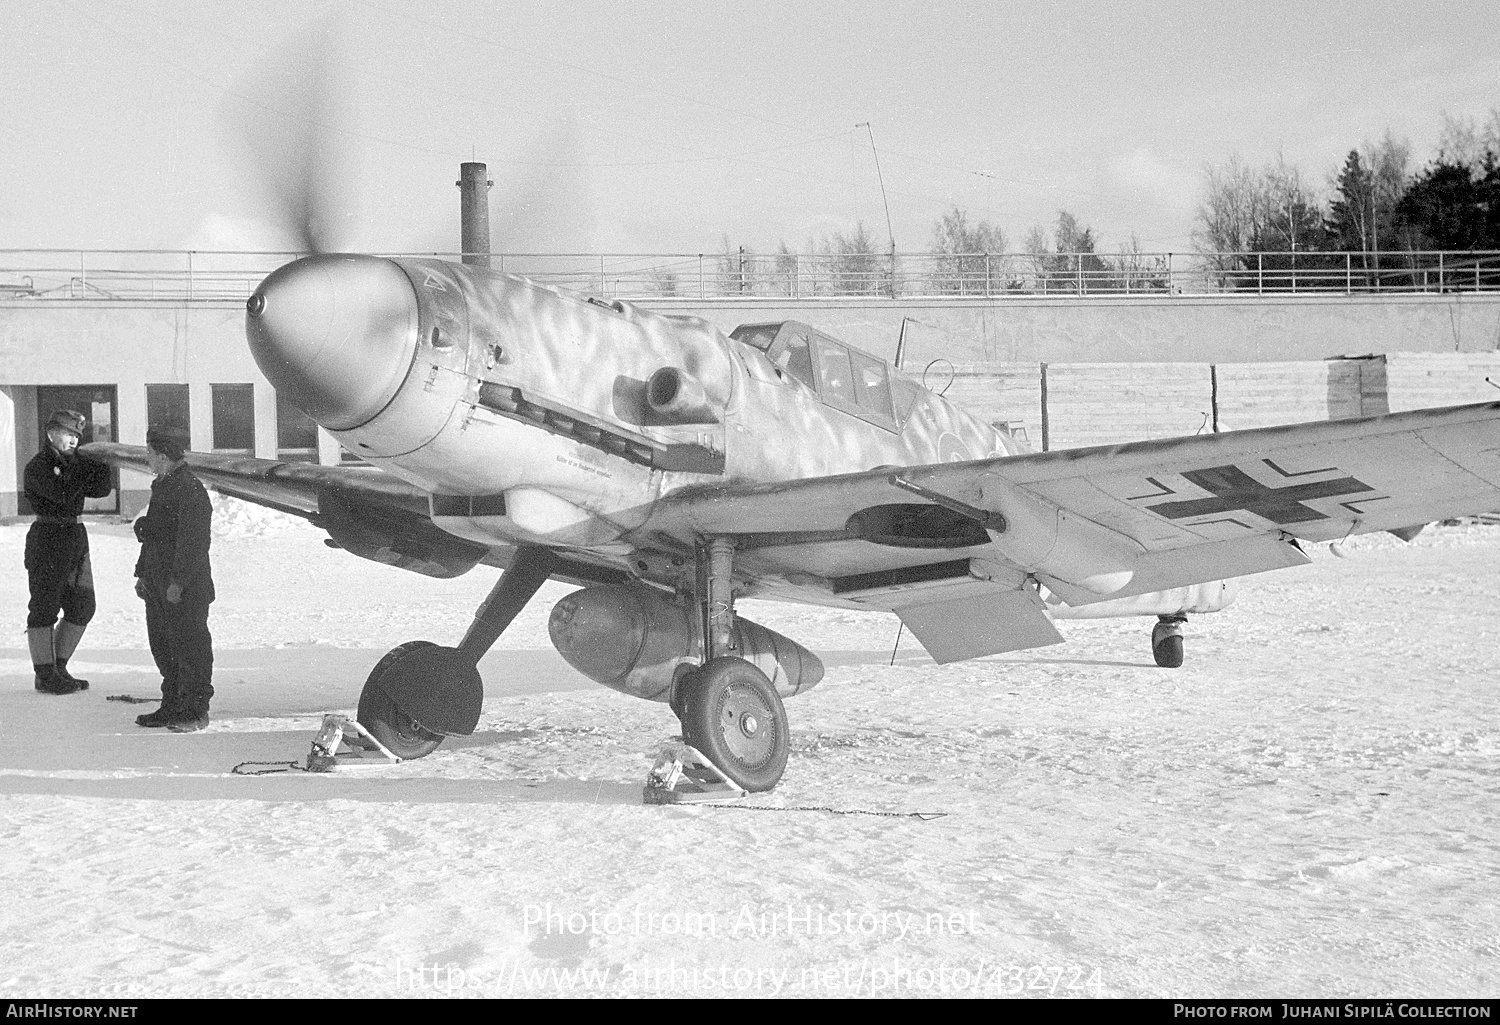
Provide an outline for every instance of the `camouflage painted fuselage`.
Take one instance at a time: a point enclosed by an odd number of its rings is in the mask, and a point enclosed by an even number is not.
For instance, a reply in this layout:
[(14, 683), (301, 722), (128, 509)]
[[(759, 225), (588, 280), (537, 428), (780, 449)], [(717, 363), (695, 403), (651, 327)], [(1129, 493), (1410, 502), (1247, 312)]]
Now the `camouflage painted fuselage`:
[[(700, 318), (662, 316), (630, 305), (575, 296), (509, 275), (435, 260), (399, 260), (419, 302), (415, 352), (406, 379), (384, 410), (363, 425), (333, 433), (351, 452), (433, 493), (433, 520), (450, 533), (493, 545), (539, 543), (566, 547), (585, 559), (678, 587), (696, 535), (691, 523), (669, 514), (672, 496), (726, 484), (763, 484), (861, 471), (1014, 454), (1014, 440), (882, 364), (866, 374), (885, 378), (893, 404), (881, 416), (840, 406), (771, 360), (759, 347), (730, 338)], [(773, 539), (745, 550), (736, 571), (742, 590), (816, 601), (820, 577), (932, 561), (933, 553), (896, 547), (873, 552), (866, 542), (838, 538), (778, 547)], [(647, 381), (664, 368), (674, 368), (699, 387), (708, 413), (677, 422), (654, 411), (646, 397)]]

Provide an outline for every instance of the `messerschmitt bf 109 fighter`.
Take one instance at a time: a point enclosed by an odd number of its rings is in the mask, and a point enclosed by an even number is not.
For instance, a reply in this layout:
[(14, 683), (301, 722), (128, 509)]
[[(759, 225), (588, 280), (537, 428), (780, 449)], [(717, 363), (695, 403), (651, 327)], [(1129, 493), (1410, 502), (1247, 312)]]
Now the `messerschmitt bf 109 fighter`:
[[(478, 265), (320, 253), (275, 270), (248, 299), (246, 328), (253, 355), (273, 386), (377, 470), (189, 454), (192, 469), (219, 491), (307, 517), (350, 553), (436, 577), (456, 576), (483, 562), (504, 570), (457, 647), (413, 640), (394, 649), (373, 669), (359, 701), (359, 720), (397, 754), (414, 758), (477, 726), (483, 690), (476, 663), (548, 578), (582, 585), (552, 609), (549, 633), (562, 656), (591, 679), (634, 696), (670, 703), (688, 740), (745, 789), (768, 790), (781, 779), (789, 747), (784, 699), (816, 685), (823, 666), (799, 644), (735, 614), (742, 596), (895, 613), (940, 663), (1058, 642), (1055, 617), (1154, 616), (1153, 649), (1159, 665), (1180, 665), (1185, 616), (1221, 610), (1231, 599), (1229, 578), (1308, 562), (1299, 544), (1382, 530), (1408, 535), (1426, 521), (1500, 507), (1500, 403), (1036, 454), (870, 355), (798, 322), (745, 325), (725, 335), (709, 323), (560, 291)], [(94, 446), (119, 465), (144, 465), (144, 449)]]

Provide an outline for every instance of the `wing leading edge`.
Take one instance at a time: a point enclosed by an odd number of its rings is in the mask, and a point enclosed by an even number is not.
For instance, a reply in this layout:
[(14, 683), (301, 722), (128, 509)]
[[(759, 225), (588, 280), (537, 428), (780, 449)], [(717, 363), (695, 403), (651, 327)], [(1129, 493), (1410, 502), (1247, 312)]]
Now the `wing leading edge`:
[[(451, 577), (466, 572), (481, 561), (495, 561), (492, 550), (449, 535), (431, 523), (428, 493), (377, 468), (331, 467), (308, 463), (271, 461), (242, 456), (189, 452), (185, 458), (192, 472), (213, 490), (306, 519), (327, 531), (333, 544), (363, 558), (437, 577)], [(115, 443), (93, 443), (82, 450), (113, 465), (149, 473), (145, 448)], [(508, 561), (508, 552), (498, 553), (500, 566)]]

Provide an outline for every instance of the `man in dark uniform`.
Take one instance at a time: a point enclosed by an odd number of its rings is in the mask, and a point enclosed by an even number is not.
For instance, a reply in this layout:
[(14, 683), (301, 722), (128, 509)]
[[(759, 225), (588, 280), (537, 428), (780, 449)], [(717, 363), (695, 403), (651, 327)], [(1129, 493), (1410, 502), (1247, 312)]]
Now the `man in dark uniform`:
[(215, 594), (209, 564), (211, 504), (203, 485), (189, 471), (184, 460), (187, 432), (175, 426), (152, 426), (147, 433), (148, 462), (155, 478), (146, 515), (136, 521), (134, 530), (143, 547), (136, 567), (137, 593), (145, 600), (148, 637), (153, 657), (162, 676), (162, 704), (158, 711), (137, 717), (137, 724), (149, 727), (165, 726), (175, 732), (191, 732), (206, 727), (212, 690), (212, 642), (206, 619)]
[(46, 425), (46, 446), (28, 462), (24, 472), (24, 493), (36, 516), (27, 533), (24, 559), (30, 590), (27, 624), (28, 643), (35, 671), (35, 689), (48, 694), (68, 694), (88, 687), (88, 682), (71, 676), (66, 667), (96, 609), (86, 529), (79, 521), (86, 497), (106, 497), (113, 487), (109, 465), (76, 452), (87, 422), (83, 415), (73, 410), (57, 410)]

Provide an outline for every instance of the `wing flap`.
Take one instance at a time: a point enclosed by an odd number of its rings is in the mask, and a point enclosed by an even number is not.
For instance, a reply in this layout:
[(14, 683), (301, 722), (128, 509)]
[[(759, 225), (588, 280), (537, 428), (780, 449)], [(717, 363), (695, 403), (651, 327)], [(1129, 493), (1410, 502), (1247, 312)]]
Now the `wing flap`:
[(907, 629), (911, 630), (935, 661), (942, 664), (989, 655), (1059, 643), (1063, 639), (1046, 613), (1043, 601), (1029, 586), (1012, 590), (997, 589), (898, 608), (896, 612)]

